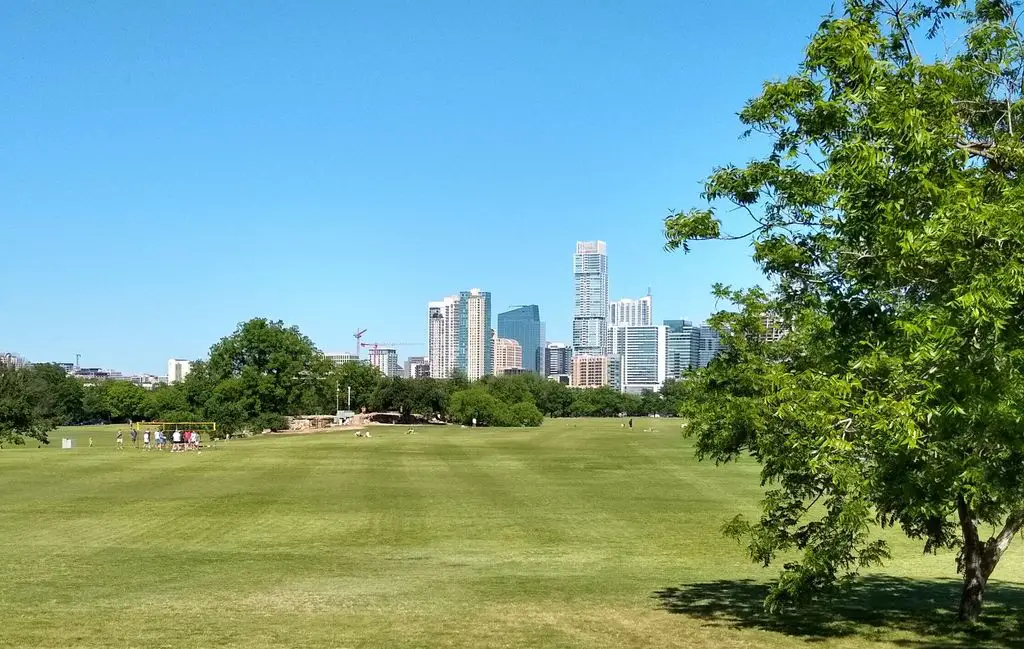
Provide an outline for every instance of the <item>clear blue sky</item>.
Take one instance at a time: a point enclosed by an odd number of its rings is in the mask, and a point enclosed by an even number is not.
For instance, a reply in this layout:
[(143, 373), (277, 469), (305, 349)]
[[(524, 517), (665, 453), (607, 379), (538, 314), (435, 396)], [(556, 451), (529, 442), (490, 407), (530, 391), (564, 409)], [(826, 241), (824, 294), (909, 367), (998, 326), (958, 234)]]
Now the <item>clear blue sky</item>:
[[(350, 350), (354, 328), (366, 327), (369, 341), (425, 343), (426, 302), (475, 286), (492, 292), (494, 313), (513, 304), (538, 303), (551, 341), (569, 339), (572, 302), (571, 256), (577, 239), (607, 240), (613, 299), (653, 292), (656, 318), (704, 318), (714, 309), (708, 287), (717, 280), (744, 286), (760, 281), (744, 244), (700, 246), (690, 255), (662, 252), (661, 221), (668, 210), (696, 204), (702, 180), (716, 164), (745, 161), (761, 150), (743, 139), (735, 114), (764, 81), (791, 73), (829, 1), (562, 0), (317, 2), (184, 0), (68, 2), (41, 0), (0, 4), (0, 347), (37, 361), (70, 360), (80, 351), (83, 365), (160, 372), (169, 356), (198, 358), (239, 322), (260, 315), (296, 324), (324, 350)], [(422, 346), (401, 349), (402, 356), (426, 351)]]

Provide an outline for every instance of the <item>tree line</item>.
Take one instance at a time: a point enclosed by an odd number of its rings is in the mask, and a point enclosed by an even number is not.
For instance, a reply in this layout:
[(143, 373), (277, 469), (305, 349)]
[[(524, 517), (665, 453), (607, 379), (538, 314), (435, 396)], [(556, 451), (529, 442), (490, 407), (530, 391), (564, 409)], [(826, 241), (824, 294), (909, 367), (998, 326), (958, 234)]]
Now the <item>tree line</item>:
[(461, 374), (448, 379), (386, 377), (372, 366), (352, 361), (338, 365), (327, 359), (297, 327), (259, 318), (240, 324), (235, 331), (212, 346), (208, 360), (195, 362), (185, 380), (148, 390), (127, 381), (81, 382), (54, 365), (37, 365), (22, 369), (2, 368), (9, 385), (0, 388), (0, 398), (19, 402), (27, 416), (7, 423), (9, 442), (23, 435), (45, 440), (45, 431), (58, 425), (139, 421), (215, 421), (221, 432), (279, 430), (287, 426), (287, 416), (335, 413), (336, 408), (373, 412), (398, 412), (406, 422), (416, 415), (452, 423), (497, 426), (539, 426), (544, 417), (603, 417), (619, 415), (676, 414), (682, 387), (670, 381), (660, 393), (622, 394), (611, 388), (575, 389), (536, 375), (492, 376), (471, 383)]

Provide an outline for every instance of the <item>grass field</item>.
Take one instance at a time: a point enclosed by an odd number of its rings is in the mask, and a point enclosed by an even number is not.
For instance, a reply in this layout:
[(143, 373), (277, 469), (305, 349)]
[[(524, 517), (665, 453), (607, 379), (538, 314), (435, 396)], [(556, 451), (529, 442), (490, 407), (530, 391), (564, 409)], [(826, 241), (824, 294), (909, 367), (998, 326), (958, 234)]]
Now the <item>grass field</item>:
[[(552, 421), (539, 429), (469, 430), (454, 428), (376, 429), (372, 440), (336, 433), (234, 440), (198, 455), (115, 450), (113, 428), (57, 431), (50, 448), (25, 447), (0, 451), (0, 647), (231, 647), (468, 647), (731, 648), (782, 647), (1024, 647), (1024, 590), (1010, 582), (1024, 582), (1023, 552), (1015, 547), (998, 568), (985, 628), (966, 634), (949, 623), (956, 594), (953, 555), (922, 556), (919, 547), (899, 540), (886, 573), (871, 575), (842, 603), (789, 618), (770, 618), (761, 613), (762, 582), (774, 574), (749, 564), (740, 548), (717, 533), (723, 519), (751, 508), (760, 492), (753, 463), (718, 468), (696, 463), (675, 421), (638, 422), (637, 432), (625, 433), (616, 421)], [(61, 436), (74, 436), (78, 449), (60, 450)], [(91, 434), (98, 447), (85, 448)]]

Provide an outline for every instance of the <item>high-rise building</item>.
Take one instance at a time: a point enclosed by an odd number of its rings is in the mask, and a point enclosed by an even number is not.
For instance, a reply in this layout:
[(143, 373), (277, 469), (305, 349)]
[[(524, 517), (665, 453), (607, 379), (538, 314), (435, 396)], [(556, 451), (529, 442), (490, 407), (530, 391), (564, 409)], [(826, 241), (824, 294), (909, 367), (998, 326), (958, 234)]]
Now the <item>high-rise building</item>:
[(762, 323), (766, 331), (762, 337), (764, 342), (775, 342), (781, 339), (788, 332), (784, 322), (781, 317), (770, 311), (766, 311), (762, 317)]
[(591, 355), (575, 355), (572, 359), (572, 370), (570, 386), (584, 388), (591, 388), (602, 387), (610, 385), (609, 363), (609, 357), (604, 355)]
[(428, 303), (428, 359), (431, 377), (441, 379), (450, 378), (457, 367), (457, 350), (459, 342), (459, 296), (449, 296), (440, 301)]
[(700, 340), (700, 328), (694, 326), (690, 320), (665, 320), (664, 324), (667, 329), (667, 355), (666, 378), (679, 379), (687, 371), (699, 366)]
[(359, 358), (356, 354), (347, 352), (335, 352), (331, 353), (326, 353), (325, 357), (336, 365), (340, 366), (348, 362), (358, 362)]
[(600, 355), (608, 352), (608, 342), (607, 316), (609, 301), (608, 272), (606, 243), (602, 241), (577, 242), (573, 263), (575, 297), (572, 328), (574, 354), (583, 355)]
[(475, 288), (459, 294), (456, 358), (456, 367), (465, 373), (470, 380), (476, 380), (484, 376), (493, 374), (493, 356), (491, 318), (491, 294)]
[(414, 379), (430, 377), (430, 364), (426, 357), (416, 356), (407, 358), (404, 368), (404, 373), (406, 378)]
[(522, 350), (522, 362), (521, 367), (532, 372), (541, 373), (543, 369), (544, 357), (544, 328), (539, 316), (539, 307), (535, 305), (528, 305), (514, 307), (507, 311), (497, 315), (497, 335), (502, 338), (512, 339), (518, 342)]
[(494, 350), (493, 354), (494, 374), (500, 376), (505, 374), (508, 370), (517, 369), (523, 369), (523, 351), (519, 342), (515, 339), (498, 337), (496, 334), (493, 339)]
[(621, 359), (620, 390), (624, 392), (639, 393), (645, 390), (656, 391), (660, 389), (667, 375), (667, 326), (616, 326), (611, 329), (612, 356)]
[(167, 361), (167, 384), (170, 385), (184, 380), (191, 371), (191, 361), (172, 358)]
[(383, 375), (388, 377), (399, 376), (403, 373), (398, 360), (397, 350), (393, 348), (377, 347), (371, 347), (369, 350), (369, 364), (379, 370)]
[(722, 347), (719, 332), (708, 325), (704, 324), (700, 326), (700, 344), (698, 361), (699, 367), (706, 368), (711, 361), (720, 353)]
[(627, 298), (609, 303), (609, 326), (651, 326), (653, 322), (653, 311), (652, 296), (649, 294), (638, 299)]
[(570, 374), (571, 370), (571, 364), (572, 350), (568, 345), (561, 343), (547, 343), (545, 348), (544, 371), (544, 376), (566, 376)]
[(24, 357), (20, 356), (20, 355), (8, 352), (0, 352), (0, 364), (11, 366), (15, 368), (22, 368), (26, 366), (27, 362)]

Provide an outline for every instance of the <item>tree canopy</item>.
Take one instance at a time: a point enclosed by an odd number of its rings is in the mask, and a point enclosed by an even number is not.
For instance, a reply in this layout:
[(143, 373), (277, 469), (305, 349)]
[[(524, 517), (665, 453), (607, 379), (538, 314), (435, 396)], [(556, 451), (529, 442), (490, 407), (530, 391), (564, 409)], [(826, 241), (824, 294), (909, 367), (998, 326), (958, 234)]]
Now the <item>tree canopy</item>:
[(53, 420), (45, 414), (34, 393), (29, 370), (17, 368), (10, 364), (0, 362), (0, 449), (6, 444), (22, 445), (29, 438), (48, 444), (47, 433), (53, 426)]
[[(1000, 0), (907, 2), (847, 0), (843, 13), (825, 18), (808, 45), (802, 65), (791, 77), (770, 83), (740, 112), (741, 121), (769, 146), (763, 158), (714, 170), (704, 188), (708, 206), (671, 215), (666, 222), (667, 248), (688, 250), (693, 241), (753, 238), (753, 257), (774, 284), (771, 293), (716, 288), (717, 295), (738, 307), (713, 318), (728, 351), (687, 385), (683, 411), (701, 456), (723, 462), (748, 453), (760, 462), (767, 491), (759, 521), (733, 520), (726, 531), (746, 540), (752, 558), (767, 565), (784, 553), (790, 558), (767, 602), (772, 608), (793, 605), (845, 583), (859, 568), (883, 561), (889, 553), (877, 526), (897, 526), (928, 549), (955, 548), (964, 581), (959, 617), (972, 621), (979, 615), (988, 578), (1024, 522), (1024, 192), (1017, 173), (1024, 160), (1022, 80), (1024, 49), (1017, 23), (1018, 3)], [(963, 35), (942, 58), (922, 56), (948, 25), (947, 40)], [(780, 317), (790, 331), (780, 342), (766, 342), (765, 318)], [(990, 525), (996, 530), (987, 540), (979, 530)]]

